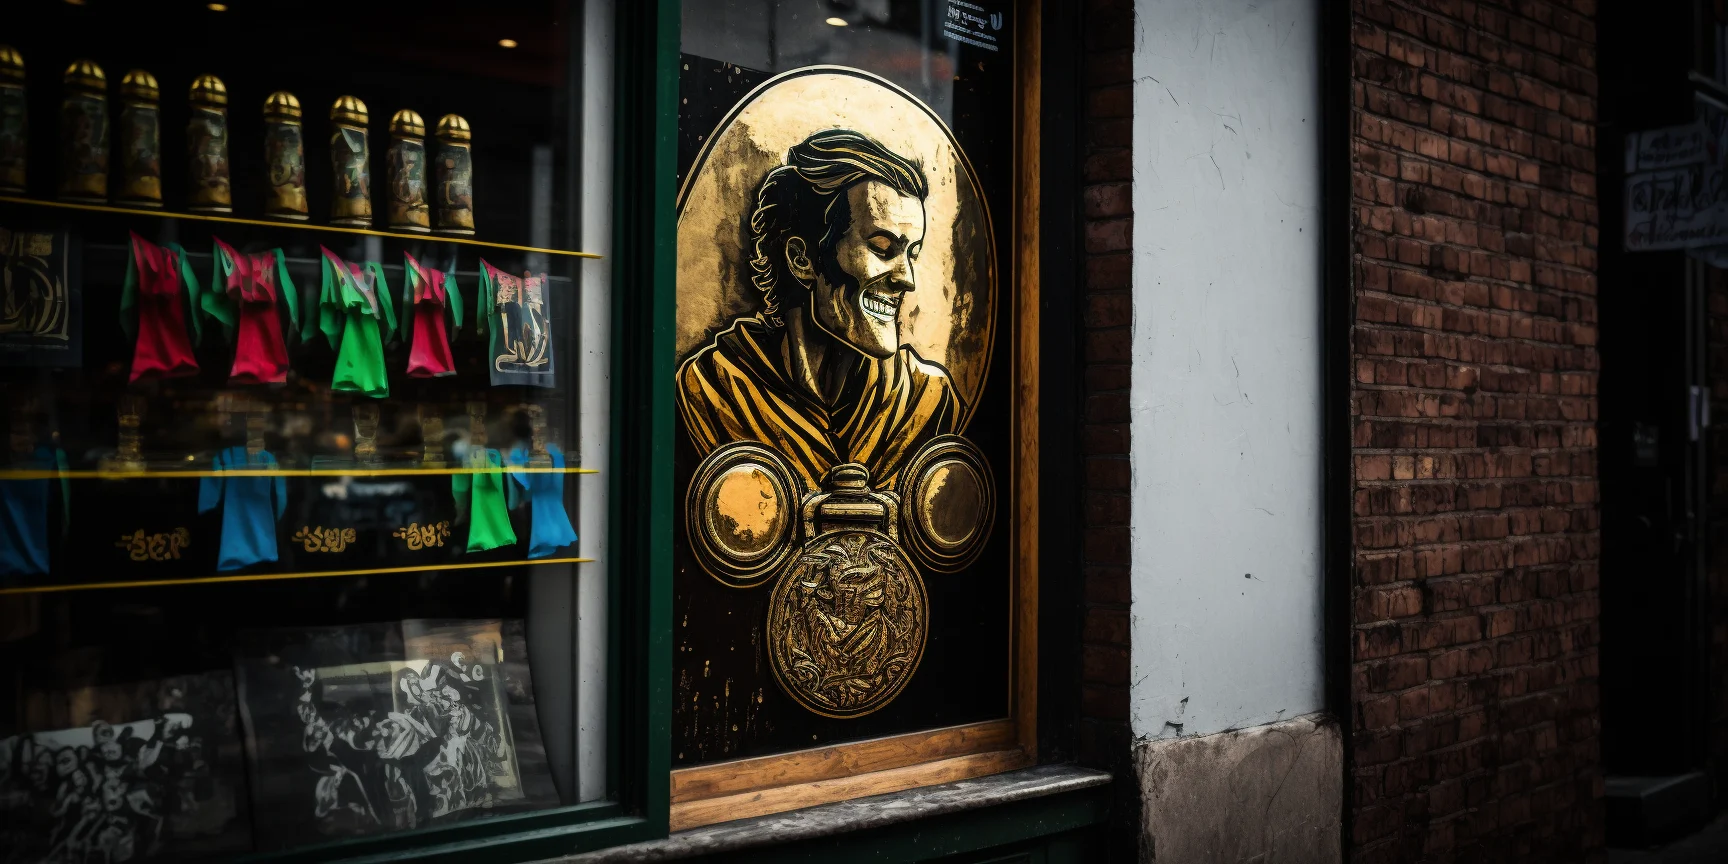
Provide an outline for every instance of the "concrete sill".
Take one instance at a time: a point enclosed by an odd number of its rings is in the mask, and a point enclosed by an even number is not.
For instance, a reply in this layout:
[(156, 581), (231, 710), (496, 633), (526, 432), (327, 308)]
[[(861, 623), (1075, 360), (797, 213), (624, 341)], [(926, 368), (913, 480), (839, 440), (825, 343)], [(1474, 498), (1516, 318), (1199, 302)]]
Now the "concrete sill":
[(654, 862), (730, 853), (885, 828), (922, 820), (1103, 786), (1112, 781), (1109, 773), (1065, 764), (1046, 765), (951, 783), (827, 804), (800, 810), (702, 827), (673, 834), (662, 840), (627, 845), (556, 860), (568, 864), (600, 864), (604, 862)]

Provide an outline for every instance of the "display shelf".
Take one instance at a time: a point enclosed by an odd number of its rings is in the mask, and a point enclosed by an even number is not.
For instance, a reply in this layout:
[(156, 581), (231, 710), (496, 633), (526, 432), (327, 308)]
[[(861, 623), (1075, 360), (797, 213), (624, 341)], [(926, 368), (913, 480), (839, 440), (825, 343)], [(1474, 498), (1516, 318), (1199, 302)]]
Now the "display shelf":
[(255, 573), (164, 579), (52, 584), (0, 588), (0, 596), (70, 592), (76, 591), (273, 581), (435, 572), (444, 571), (490, 569), (508, 567), (559, 564), (592, 563), (595, 559), (571, 556), (566, 557), (504, 561), (479, 562), (323, 571), (302, 571), (279, 573)]
[(0, 469), (0, 480), (88, 479), (111, 480), (144, 480), (222, 477), (382, 477), (466, 475), (484, 473), (518, 472), (528, 474), (599, 474), (598, 469), (578, 467), (522, 466), (463, 467), (437, 468), (268, 468), (223, 470), (205, 469), (153, 469), (131, 470), (109, 469)]
[[(82, 246), (87, 261), (94, 260), (94, 255), (111, 256), (123, 263), (132, 252), (127, 244), (87, 243)], [(315, 269), (321, 266), (322, 258), (285, 255), (281, 259), (291, 267)], [(196, 264), (195, 272), (202, 272), (208, 268), (213, 253), (184, 250), (185, 257)], [(391, 284), (398, 284), (404, 272), (404, 265), (396, 263), (379, 263)], [(480, 271), (475, 269), (444, 270), (465, 282), (480, 278)], [(545, 278), (549, 284), (573, 287), (576, 281), (568, 276), (549, 275)]]
[(373, 229), (326, 225), (286, 220), (267, 220), (216, 214), (197, 213), (48, 200), (0, 195), (0, 203), (37, 207), (123, 215), (289, 229), (302, 231), (370, 236), (436, 243), (447, 243), (520, 252), (593, 259), (603, 257), (597, 253), (537, 247), (486, 241), (461, 236), (385, 231)]

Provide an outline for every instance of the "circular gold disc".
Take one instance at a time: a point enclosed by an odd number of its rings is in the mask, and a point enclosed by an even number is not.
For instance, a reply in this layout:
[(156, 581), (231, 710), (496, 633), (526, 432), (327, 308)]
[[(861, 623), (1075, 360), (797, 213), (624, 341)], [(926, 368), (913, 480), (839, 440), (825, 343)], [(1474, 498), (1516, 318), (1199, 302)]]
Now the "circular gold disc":
[(766, 629), (770, 664), (782, 689), (810, 711), (830, 718), (845, 719), (873, 713), (893, 700), (915, 673), (927, 641), (928, 599), (923, 581), (906, 553), (882, 532), (852, 529), (831, 532), (810, 540), (780, 575), (770, 598)]
[(907, 478), (905, 505), (901, 514), (902, 536), (921, 564), (937, 572), (954, 573), (970, 565), (981, 551), (993, 524), (994, 488), (989, 469), (975, 445), (959, 435), (944, 435), (931, 440), (913, 456), (902, 476)]
[(715, 450), (699, 465), (691, 481), (686, 497), (686, 524), (693, 552), (705, 570), (718, 580), (733, 587), (749, 587), (760, 584), (794, 552), (792, 536), (797, 506), (791, 472), (781, 456), (753, 442), (736, 442)]
[(976, 536), (981, 525), (986, 494), (983, 481), (972, 466), (961, 460), (947, 459), (931, 465), (926, 471), (919, 486), (920, 496), (916, 503), (916, 517), (930, 542), (945, 549), (953, 550), (964, 546)]
[(790, 520), (790, 503), (784, 497), (784, 488), (773, 479), (762, 465), (746, 461), (725, 469), (710, 485), (702, 508), (706, 531), (717, 546), (739, 561), (755, 560), (771, 552), (776, 542), (781, 539)]

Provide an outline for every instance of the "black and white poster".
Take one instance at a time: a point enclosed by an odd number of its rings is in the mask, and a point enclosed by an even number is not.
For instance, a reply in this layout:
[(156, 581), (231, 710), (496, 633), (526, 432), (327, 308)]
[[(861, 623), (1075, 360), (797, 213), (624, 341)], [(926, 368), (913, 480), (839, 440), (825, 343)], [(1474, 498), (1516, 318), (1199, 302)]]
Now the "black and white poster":
[(0, 862), (58, 864), (186, 859), (250, 849), (244, 772), (237, 729), (232, 675), (225, 671), (142, 682), (27, 695), (23, 703), (28, 732), (0, 739)]
[(320, 839), (406, 830), (484, 814), (557, 805), (534, 715), (518, 622), (415, 620), (332, 628), (257, 632), (246, 636), (236, 665), (257, 815), (254, 828), (260, 850), (287, 848)]

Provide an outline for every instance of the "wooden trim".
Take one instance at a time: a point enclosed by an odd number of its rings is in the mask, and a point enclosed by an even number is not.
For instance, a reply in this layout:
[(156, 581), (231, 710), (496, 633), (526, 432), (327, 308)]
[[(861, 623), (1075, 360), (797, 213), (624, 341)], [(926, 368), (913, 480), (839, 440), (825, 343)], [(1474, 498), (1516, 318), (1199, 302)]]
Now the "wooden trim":
[(672, 771), (671, 801), (676, 804), (782, 786), (808, 783), (888, 770), (944, 758), (1010, 748), (1016, 745), (1015, 724), (1007, 719), (897, 735), (783, 754), (697, 766)]
[(1033, 756), (1017, 748), (955, 757), (886, 770), (672, 804), (669, 829), (679, 831), (720, 822), (759, 816), (873, 795), (885, 794), (918, 787), (952, 782), (1017, 769), (1035, 763)]
[(1017, 510), (1012, 532), (1017, 553), (1012, 647), (1013, 717), (1016, 721), (1019, 745), (1026, 753), (1037, 754), (1038, 591), (1040, 522), (1039, 479), (1040, 344), (1041, 162), (1041, 75), (1042, 19), (1040, 0), (1020, 0), (1016, 66), (1018, 82), (1017, 153), (1016, 237), (1019, 251), (1016, 264), (1015, 323), (1016, 422), (1012, 445), (1017, 457), (1015, 484)]

